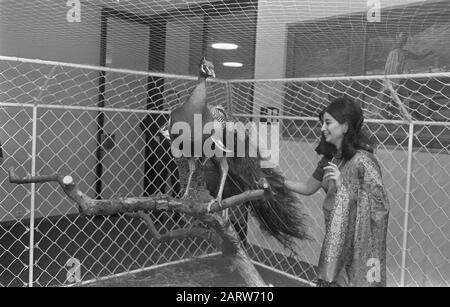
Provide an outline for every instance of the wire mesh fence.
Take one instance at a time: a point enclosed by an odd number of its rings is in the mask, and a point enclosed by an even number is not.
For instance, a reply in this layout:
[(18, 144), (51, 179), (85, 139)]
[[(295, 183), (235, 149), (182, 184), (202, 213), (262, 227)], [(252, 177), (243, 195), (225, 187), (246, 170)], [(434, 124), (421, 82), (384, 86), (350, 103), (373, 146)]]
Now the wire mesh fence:
[[(448, 102), (450, 97), (449, 73), (437, 74), (357, 77), (269, 80), (236, 80), (230, 82), (233, 112), (243, 120), (266, 121), (280, 126), (280, 168), (287, 178), (305, 182), (312, 174), (319, 159), (314, 150), (320, 137), (320, 127), (317, 114), (334, 98), (347, 96), (360, 103), (366, 116), (366, 130), (376, 145), (376, 155), (381, 164), (384, 183), (389, 196), (390, 208), (387, 248), (387, 262), (388, 286), (441, 286), (450, 284), (449, 266), (450, 230), (449, 198), (450, 160), (450, 106)], [(317, 264), (324, 231), (322, 207), (324, 196), (321, 192), (313, 196), (299, 197), (312, 220), (311, 229), (314, 238), (314, 242), (298, 242), (298, 257), (280, 257), (278, 253), (285, 254), (276, 242), (266, 241), (255, 235), (255, 244), (263, 244), (269, 253), (255, 255), (256, 260), (308, 280), (309, 272), (314, 271), (313, 265)], [(277, 257), (282, 260), (273, 261)]]
[[(194, 78), (176, 78), (91, 69), (54, 64), (9, 60), (1, 60), (0, 64), (2, 73), (0, 78), (1, 138), (4, 161), (1, 169), (0, 264), (0, 286), (34, 285), (38, 286), (61, 285), (109, 276), (214, 252), (215, 248), (208, 242), (197, 239), (188, 239), (159, 243), (152, 239), (147, 227), (142, 222), (125, 215), (89, 218), (79, 217), (77, 209), (57, 184), (13, 185), (8, 180), (8, 168), (14, 167), (19, 176), (56, 174), (72, 176), (83, 192), (95, 199), (153, 195), (159, 193), (167, 193), (177, 197), (180, 193), (177, 172), (169, 154), (170, 144), (163, 142), (158, 131), (167, 122), (167, 110), (185, 99), (195, 84)], [(152, 212), (156, 229), (164, 233), (190, 224), (190, 218), (169, 212)], [(219, 103), (226, 98), (223, 85), (211, 85), (211, 98)]]
[[(188, 97), (195, 84), (195, 78), (1, 57), (0, 62), (0, 136), (4, 158), (0, 173), (0, 286), (42, 286), (71, 284), (143, 269), (162, 264), (217, 252), (212, 245), (198, 239), (187, 239), (164, 243), (155, 242), (143, 222), (124, 215), (89, 218), (80, 217), (74, 205), (55, 184), (12, 185), (8, 180), (7, 168), (14, 167), (20, 176), (54, 174), (71, 175), (83, 191), (93, 198), (104, 199), (116, 197), (143, 196), (165, 193), (181, 196), (176, 166), (172, 163), (169, 144), (157, 133), (167, 121), (169, 111)], [(450, 168), (450, 115), (448, 74), (402, 75), (402, 82), (390, 83), (389, 79), (377, 77), (353, 78), (208, 82), (208, 103), (226, 105), (239, 121), (264, 121), (280, 127), (280, 159), (278, 167), (289, 179), (306, 180), (312, 173), (319, 159), (314, 151), (320, 131), (316, 115), (333, 97), (347, 95), (360, 102), (369, 118), (365, 125), (378, 145), (376, 154), (382, 166), (384, 183), (387, 189), (391, 205), (388, 236), (388, 286), (429, 286), (450, 284), (449, 196)], [(249, 255), (256, 263), (309, 282), (313, 282), (324, 230), (321, 204), (324, 196), (322, 192), (310, 197), (298, 197), (310, 218), (311, 242), (298, 242), (298, 255), (290, 255), (274, 240), (267, 236), (243, 206), (230, 214)], [(182, 215), (163, 212), (151, 213), (160, 232), (165, 232), (191, 224), (192, 220)]]

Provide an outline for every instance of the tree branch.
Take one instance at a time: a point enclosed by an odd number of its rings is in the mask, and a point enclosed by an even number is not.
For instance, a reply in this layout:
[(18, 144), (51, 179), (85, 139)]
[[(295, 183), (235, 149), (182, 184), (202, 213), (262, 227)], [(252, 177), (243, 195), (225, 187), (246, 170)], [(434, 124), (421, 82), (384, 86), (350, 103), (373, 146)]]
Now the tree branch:
[(136, 212), (134, 213), (127, 213), (127, 217), (128, 216), (135, 218), (139, 218), (143, 220), (148, 227), (151, 234), (153, 238), (157, 241), (166, 241), (176, 239), (183, 239), (189, 237), (197, 237), (211, 242), (216, 248), (221, 248), (222, 244), (222, 239), (217, 234), (212, 231), (208, 229), (199, 227), (195, 227), (188, 229), (180, 229), (172, 231), (162, 235), (159, 233), (154, 225), (153, 221), (149, 215), (143, 212)]
[(151, 234), (154, 239), (159, 241), (161, 238), (161, 236), (154, 225), (153, 221), (149, 215), (143, 212), (136, 212), (134, 213), (126, 213), (126, 215), (134, 218), (138, 218), (142, 219), (149, 229), (149, 230)]
[(205, 228), (196, 227), (189, 229), (180, 229), (169, 232), (163, 235), (161, 235), (160, 240), (165, 241), (176, 239), (184, 239), (192, 236), (197, 237), (203, 239), (212, 243), (216, 247), (221, 249), (223, 241), (217, 234), (210, 230)]
[[(224, 200), (220, 203), (215, 201), (210, 207), (210, 211), (208, 213), (208, 203), (190, 199), (179, 199), (166, 195), (157, 195), (149, 197), (140, 197), (118, 198), (103, 200), (96, 200), (91, 198), (81, 191), (71, 176), (67, 176), (63, 177), (57, 174), (46, 176), (29, 176), (21, 178), (16, 174), (12, 166), (9, 170), (9, 179), (11, 183), (21, 184), (54, 182), (58, 182), (68, 197), (72, 199), (78, 206), (80, 214), (87, 216), (110, 215), (121, 213), (129, 213), (141, 211), (158, 210), (162, 210), (175, 211), (197, 217), (202, 214), (219, 212), (226, 209), (235, 207), (245, 202), (263, 198), (270, 193), (269, 189), (263, 190), (248, 191), (231, 197)], [(265, 182), (261, 184), (265, 187)]]
[(252, 191), (247, 191), (237, 195), (228, 198), (224, 200), (220, 203), (216, 201), (211, 206), (211, 210), (208, 212), (213, 213), (218, 212), (226, 209), (235, 207), (240, 204), (248, 201), (260, 199), (265, 197), (266, 193), (264, 190), (256, 190)]
[[(109, 215), (124, 213), (134, 217), (143, 219), (149, 228), (152, 236), (157, 240), (166, 240), (183, 238), (194, 236), (207, 240), (221, 249), (223, 255), (230, 263), (232, 268), (237, 268), (249, 287), (267, 286), (245, 252), (240, 245), (240, 241), (236, 232), (229, 220), (225, 220), (219, 215), (213, 213), (237, 206), (248, 201), (259, 199), (272, 195), (269, 184), (264, 178), (258, 183), (264, 189), (246, 192), (226, 199), (221, 202), (214, 202), (186, 199), (177, 199), (167, 195), (158, 195), (150, 197), (139, 197), (119, 198), (107, 200), (94, 200), (81, 191), (71, 176), (62, 177), (57, 174), (46, 176), (29, 176), (22, 178), (18, 177), (13, 168), (9, 168), (9, 179), (11, 183), (22, 184), (52, 182), (58, 182), (68, 197), (77, 204), (80, 214), (88, 216)], [(188, 229), (180, 229), (162, 235), (158, 233), (151, 218), (142, 211), (159, 210), (174, 211), (195, 217), (207, 225), (210, 229), (195, 227)]]

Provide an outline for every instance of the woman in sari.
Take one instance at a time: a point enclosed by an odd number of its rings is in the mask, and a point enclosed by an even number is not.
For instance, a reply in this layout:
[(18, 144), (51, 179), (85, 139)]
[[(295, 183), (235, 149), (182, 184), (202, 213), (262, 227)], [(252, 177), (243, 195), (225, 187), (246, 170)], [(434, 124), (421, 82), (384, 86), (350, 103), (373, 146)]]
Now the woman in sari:
[(322, 134), (320, 144), (316, 149), (317, 153), (323, 156), (311, 178), (306, 182), (285, 181), (285, 186), (292, 191), (305, 195), (310, 195), (316, 192), (321, 186), (326, 192), (326, 197), (323, 204), (323, 209), (325, 220), (325, 234), (318, 265), (318, 286), (386, 286), (386, 242), (389, 207), (388, 199), (383, 185), (380, 167), (375, 157), (362, 128), (364, 120), (363, 113), (359, 105), (347, 98), (340, 98), (333, 101), (319, 116), (322, 125), (321, 130)]

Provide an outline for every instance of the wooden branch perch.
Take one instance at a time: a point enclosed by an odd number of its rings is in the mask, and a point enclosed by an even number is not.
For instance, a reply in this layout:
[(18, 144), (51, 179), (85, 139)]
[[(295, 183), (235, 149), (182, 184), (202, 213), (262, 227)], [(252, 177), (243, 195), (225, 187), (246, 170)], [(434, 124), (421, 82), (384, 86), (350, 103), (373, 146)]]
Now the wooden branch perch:
[[(210, 205), (209, 200), (205, 202), (189, 199), (179, 199), (166, 195), (159, 195), (148, 197), (140, 197), (118, 198), (106, 200), (94, 200), (81, 191), (71, 176), (63, 177), (57, 174), (46, 176), (30, 176), (19, 178), (12, 167), (9, 170), (9, 179), (11, 183), (21, 184), (54, 182), (58, 182), (67, 196), (77, 204), (80, 214), (87, 216), (110, 215), (125, 213), (133, 217), (142, 219), (149, 228), (151, 234), (157, 241), (179, 239), (194, 236), (207, 240), (216, 246), (222, 249), (222, 253), (226, 260), (230, 262), (230, 267), (237, 268), (249, 287), (268, 286), (261, 277), (241, 246), (238, 235), (229, 220), (224, 220), (221, 216), (214, 213), (237, 206), (245, 202), (273, 196), (270, 186), (264, 178), (259, 182), (260, 190), (250, 191), (225, 199), (221, 203), (215, 202)], [(195, 217), (207, 225), (210, 229), (198, 227), (176, 230), (162, 235), (158, 233), (149, 215), (142, 211), (159, 210), (174, 211)]]
[(161, 236), (154, 225), (153, 221), (149, 215), (143, 212), (136, 212), (134, 213), (126, 213), (126, 215), (131, 217), (138, 218), (142, 219), (149, 229), (150, 232), (152, 236), (155, 240), (160, 240), (161, 238)]
[(67, 176), (63, 177), (57, 174), (46, 176), (29, 176), (21, 178), (16, 174), (13, 166), (9, 170), (9, 178), (11, 183), (21, 184), (54, 182), (58, 182), (68, 197), (78, 205), (80, 214), (88, 216), (111, 215), (122, 213), (155, 210), (162, 210), (175, 211), (197, 217), (202, 214), (219, 212), (228, 208), (233, 208), (244, 202), (252, 200), (260, 199), (271, 194), (266, 185), (267, 190), (260, 190), (248, 191), (232, 197), (223, 200), (221, 204), (217, 202), (213, 203), (210, 207), (210, 212), (206, 203), (199, 203), (198, 201), (190, 199), (180, 199), (165, 195), (159, 195), (148, 197), (140, 197), (118, 198), (103, 200), (96, 200), (91, 198), (81, 191), (71, 176)]
[(151, 234), (153, 238), (157, 241), (166, 241), (176, 239), (183, 239), (189, 237), (197, 237), (209, 241), (218, 248), (221, 248), (222, 244), (222, 239), (215, 233), (211, 230), (199, 227), (195, 227), (188, 229), (181, 229), (172, 231), (162, 235), (158, 233), (150, 216), (143, 212), (137, 212), (135, 213), (127, 213), (127, 216), (138, 218), (142, 219), (146, 224), (149, 228)]

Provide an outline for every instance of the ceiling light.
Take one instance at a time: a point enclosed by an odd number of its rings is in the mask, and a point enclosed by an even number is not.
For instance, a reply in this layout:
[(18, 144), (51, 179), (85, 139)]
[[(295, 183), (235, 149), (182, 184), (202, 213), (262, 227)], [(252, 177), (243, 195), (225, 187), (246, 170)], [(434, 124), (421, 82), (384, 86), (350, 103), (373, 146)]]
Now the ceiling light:
[(226, 62), (222, 63), (223, 66), (230, 67), (238, 68), (243, 66), (243, 64), (238, 62)]
[(234, 50), (238, 48), (238, 45), (230, 43), (215, 43), (210, 46), (215, 49), (228, 50)]

